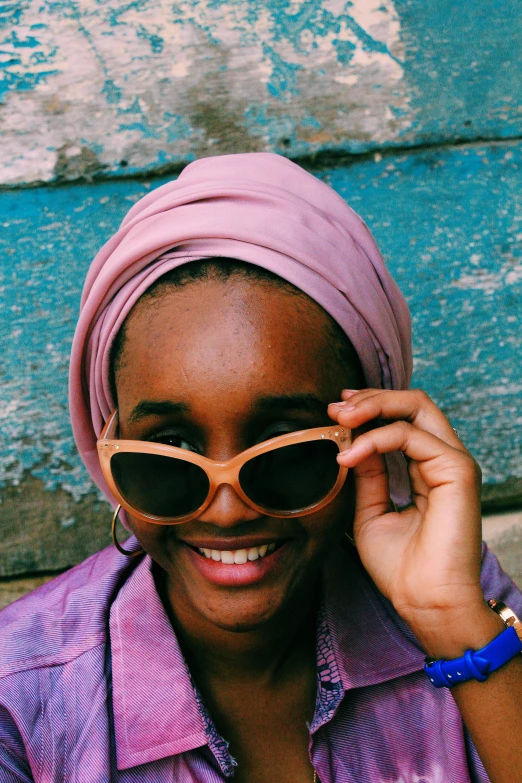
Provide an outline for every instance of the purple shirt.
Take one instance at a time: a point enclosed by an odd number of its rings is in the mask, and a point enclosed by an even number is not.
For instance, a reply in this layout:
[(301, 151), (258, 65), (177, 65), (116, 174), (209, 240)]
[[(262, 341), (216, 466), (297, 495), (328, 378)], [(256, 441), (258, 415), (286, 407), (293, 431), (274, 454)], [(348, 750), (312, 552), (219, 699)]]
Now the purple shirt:
[[(0, 612), (0, 783), (35, 781), (39, 783), (174, 783), (218, 783), (233, 775), (235, 763), (225, 739), (219, 735), (192, 679), (156, 589), (148, 555), (131, 562), (110, 546)], [(450, 691), (434, 689), (422, 670), (424, 655), (411, 632), (371, 582), (353, 554), (338, 549), (324, 567), (322, 577), (322, 601), (317, 620), (317, 697), (314, 717), (309, 727), (311, 760), (322, 783), (464, 783), (489, 781), (464, 728)], [(517, 613), (522, 613), (522, 594), (503, 572), (493, 554), (484, 547), (482, 577), (485, 598), (500, 598)]]

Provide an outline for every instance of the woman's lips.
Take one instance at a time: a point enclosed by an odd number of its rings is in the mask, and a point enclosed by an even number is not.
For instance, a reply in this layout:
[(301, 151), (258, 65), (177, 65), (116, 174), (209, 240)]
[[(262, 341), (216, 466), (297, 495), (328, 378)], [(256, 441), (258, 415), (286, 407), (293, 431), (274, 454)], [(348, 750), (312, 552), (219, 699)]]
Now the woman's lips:
[[(222, 543), (218, 549), (204, 547), (208, 551), (216, 553), (213, 558), (201, 553), (191, 545), (187, 544), (183, 547), (191, 562), (199, 573), (210, 582), (222, 586), (246, 586), (262, 580), (269, 574), (274, 574), (281, 566), (288, 548), (288, 541), (279, 541), (257, 547), (252, 546), (248, 547), (244, 546), (234, 550), (222, 550)], [(237, 561), (239, 553), (240, 562), (222, 562), (230, 559), (232, 554)], [(253, 557), (256, 547), (259, 552), (257, 557)], [(265, 547), (267, 552), (263, 555), (259, 556)], [(246, 553), (246, 560), (242, 553)], [(218, 552), (220, 557), (215, 557)]]

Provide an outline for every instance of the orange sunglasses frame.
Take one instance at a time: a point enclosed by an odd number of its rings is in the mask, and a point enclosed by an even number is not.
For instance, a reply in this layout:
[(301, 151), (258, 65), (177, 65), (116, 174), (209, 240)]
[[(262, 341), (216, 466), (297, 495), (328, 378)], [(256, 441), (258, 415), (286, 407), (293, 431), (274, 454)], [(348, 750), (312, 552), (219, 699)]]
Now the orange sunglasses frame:
[[(120, 440), (114, 438), (118, 425), (118, 412), (114, 410), (107, 421), (97, 442), (100, 463), (105, 480), (114, 497), (121, 506), (140, 520), (162, 525), (180, 524), (192, 520), (204, 512), (211, 502), (220, 484), (229, 484), (244, 502), (256, 511), (280, 518), (287, 518), (309, 514), (321, 509), (337, 495), (344, 483), (349, 469), (339, 465), (339, 472), (336, 483), (325, 498), (310, 506), (290, 512), (284, 512), (256, 505), (243, 491), (239, 482), (239, 472), (243, 465), (251, 459), (269, 451), (293, 444), (323, 439), (335, 441), (341, 451), (349, 446), (352, 440), (351, 430), (337, 426), (312, 428), (278, 436), (251, 447), (230, 459), (221, 463), (185, 449), (147, 441), (135, 440)], [(182, 517), (162, 517), (144, 513), (132, 507), (120, 493), (112, 476), (111, 459), (118, 452), (145, 453), (177, 458), (197, 465), (203, 469), (209, 480), (209, 491), (205, 500), (198, 509)]]

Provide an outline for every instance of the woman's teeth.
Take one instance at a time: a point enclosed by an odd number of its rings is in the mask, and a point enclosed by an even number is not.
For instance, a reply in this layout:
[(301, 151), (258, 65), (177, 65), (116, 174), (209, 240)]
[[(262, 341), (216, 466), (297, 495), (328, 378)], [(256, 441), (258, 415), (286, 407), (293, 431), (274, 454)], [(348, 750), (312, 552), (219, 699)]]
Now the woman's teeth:
[(198, 552), (203, 555), (208, 559), (212, 559), (215, 561), (220, 561), (226, 564), (243, 564), (249, 561), (253, 561), (263, 557), (268, 554), (274, 551), (276, 547), (276, 543), (272, 543), (256, 547), (252, 547), (248, 549), (230, 550), (219, 550), (203, 548), (198, 548)]

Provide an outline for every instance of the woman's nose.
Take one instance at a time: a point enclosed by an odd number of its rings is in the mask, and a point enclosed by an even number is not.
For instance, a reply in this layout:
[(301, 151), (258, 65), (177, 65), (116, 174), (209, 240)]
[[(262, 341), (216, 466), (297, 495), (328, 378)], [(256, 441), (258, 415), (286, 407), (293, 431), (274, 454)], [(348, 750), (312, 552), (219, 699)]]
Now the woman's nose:
[(223, 528), (232, 527), (243, 522), (252, 521), (261, 517), (262, 515), (243, 501), (230, 484), (221, 484), (218, 488), (210, 504), (198, 518), (202, 522), (216, 525)]

